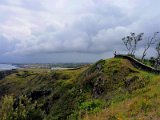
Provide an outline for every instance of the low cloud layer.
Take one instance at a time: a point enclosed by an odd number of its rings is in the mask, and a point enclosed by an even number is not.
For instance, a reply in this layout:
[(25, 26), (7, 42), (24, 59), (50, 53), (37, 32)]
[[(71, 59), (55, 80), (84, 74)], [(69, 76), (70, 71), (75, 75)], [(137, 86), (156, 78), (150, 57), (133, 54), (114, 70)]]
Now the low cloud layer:
[[(116, 50), (120, 52), (125, 52), (126, 50), (122, 43), (121, 38), (127, 35), (131, 32), (139, 33), (140, 32), (144, 32), (147, 36), (151, 35), (154, 31), (159, 31), (160, 26), (159, 21), (160, 15), (160, 11), (159, 7), (160, 1), (156, 0), (152, 1), (148, 0), (113, 0), (81, 0), (79, 1), (73, 0), (14, 0), (15, 1), (8, 0), (0, 0), (0, 53), (1, 55), (0, 62), (69, 62), (89, 62), (95, 61), (101, 58), (111, 57), (113, 53)], [(142, 46), (138, 53), (142, 50)]]

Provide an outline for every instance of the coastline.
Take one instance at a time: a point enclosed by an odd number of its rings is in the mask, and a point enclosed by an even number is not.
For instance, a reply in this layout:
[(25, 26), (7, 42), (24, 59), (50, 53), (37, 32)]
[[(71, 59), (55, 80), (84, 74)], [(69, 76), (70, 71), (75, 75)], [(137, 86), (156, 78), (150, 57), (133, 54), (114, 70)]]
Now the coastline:
[(19, 68), (11, 64), (0, 64), (0, 71), (13, 70)]

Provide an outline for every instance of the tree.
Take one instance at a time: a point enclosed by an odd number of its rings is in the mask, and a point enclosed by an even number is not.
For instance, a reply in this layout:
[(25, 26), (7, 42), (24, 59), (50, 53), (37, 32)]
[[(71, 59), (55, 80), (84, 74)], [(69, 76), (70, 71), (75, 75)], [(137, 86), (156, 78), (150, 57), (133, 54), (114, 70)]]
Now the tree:
[(157, 58), (160, 58), (160, 42), (159, 42), (156, 47), (157, 54)]
[(160, 41), (156, 46), (157, 56), (156, 60), (155, 67), (158, 69), (160, 65)]
[(122, 39), (122, 40), (128, 51), (128, 54), (133, 55), (134, 55), (137, 48), (137, 45), (139, 41), (141, 41), (144, 34), (145, 33), (141, 33), (137, 35), (136, 34), (131, 32), (130, 34), (131, 35), (123, 38)]
[(141, 60), (143, 61), (145, 56), (147, 55), (147, 50), (152, 46), (150, 45), (154, 45), (157, 41), (157, 36), (159, 32), (155, 32), (153, 36), (154, 37), (148, 37), (147, 45), (144, 50), (142, 56)]

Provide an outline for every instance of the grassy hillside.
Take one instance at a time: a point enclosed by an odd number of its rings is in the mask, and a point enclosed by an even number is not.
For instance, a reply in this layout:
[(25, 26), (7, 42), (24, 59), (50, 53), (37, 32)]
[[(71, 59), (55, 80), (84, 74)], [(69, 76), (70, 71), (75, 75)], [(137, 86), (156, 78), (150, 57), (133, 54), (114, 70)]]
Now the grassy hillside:
[[(73, 119), (96, 120), (103, 120), (110, 119), (108, 120), (129, 119), (160, 119), (160, 108), (158, 107), (160, 103), (159, 101), (160, 95), (159, 91), (160, 87), (160, 77), (156, 75), (136, 69), (128, 60), (119, 58), (111, 58), (113, 59), (101, 60), (91, 66), (86, 67), (76, 70), (50, 71), (52, 70), (32, 70), (34, 69), (26, 70), (18, 70), (18, 72), (8, 76), (0, 80), (0, 88), (1, 110), (2, 117), (5, 111), (9, 109), (3, 109), (3, 104), (8, 102), (4, 102), (4, 95), (13, 96), (13, 104), (17, 100), (18, 96), (26, 96), (27, 98), (31, 98), (31, 105), (29, 106), (36, 104), (40, 110), (43, 113), (40, 119), (51, 120), (63, 119), (62, 120), (68, 119), (75, 120)], [(27, 112), (31, 114), (30, 119), (32, 116), (31, 112)], [(16, 109), (14, 107), (13, 111)], [(5, 100), (7, 101), (7, 97)], [(33, 108), (37, 109), (37, 107)]]

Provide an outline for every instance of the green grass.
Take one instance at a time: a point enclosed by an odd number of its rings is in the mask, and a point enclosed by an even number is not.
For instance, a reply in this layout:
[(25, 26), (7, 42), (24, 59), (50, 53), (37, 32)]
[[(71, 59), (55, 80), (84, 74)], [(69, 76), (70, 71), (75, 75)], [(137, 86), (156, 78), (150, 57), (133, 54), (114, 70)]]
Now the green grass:
[[(42, 96), (37, 99), (37, 104), (41, 105), (45, 115), (45, 120), (68, 119), (91, 119), (99, 120), (108, 119), (127, 119), (148, 118), (154, 115), (154, 119), (160, 118), (160, 108), (157, 106), (160, 105), (160, 80), (160, 76), (156, 75), (136, 69), (129, 61), (125, 59), (115, 58), (105, 60), (101, 60), (91, 66), (82, 68), (77, 70), (58, 70), (54, 71), (46, 69), (30, 69), (20, 70), (16, 73), (8, 76), (2, 80), (0, 80), (0, 90), (1, 92), (0, 97), (7, 94), (8, 95), (19, 96), (23, 94), (29, 94), (32, 92), (36, 91), (51, 90), (51, 94), (46, 96)], [(48, 110), (47, 112), (44, 110)]]

